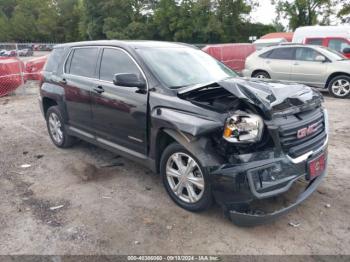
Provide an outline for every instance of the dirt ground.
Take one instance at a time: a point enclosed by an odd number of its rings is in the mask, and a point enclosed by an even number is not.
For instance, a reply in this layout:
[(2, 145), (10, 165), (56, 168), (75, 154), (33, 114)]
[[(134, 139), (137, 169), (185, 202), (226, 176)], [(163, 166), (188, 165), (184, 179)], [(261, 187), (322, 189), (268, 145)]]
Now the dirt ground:
[[(348, 158), (350, 154), (350, 140), (349, 99), (343, 100), (334, 99), (325, 94), (326, 106), (329, 111), (331, 133), (329, 148), (329, 173), (317, 191), (297, 209), (273, 223), (253, 228), (241, 228), (234, 225), (224, 217), (219, 207), (215, 206), (207, 212), (196, 214), (185, 211), (174, 204), (167, 195), (158, 176), (139, 165), (100, 148), (81, 142), (71, 149), (65, 150), (58, 149), (50, 142), (45, 123), (38, 106), (36, 90), (23, 95), (0, 98), (0, 254), (78, 254), (82, 255), (99, 254), (350, 254), (350, 162)], [(290, 222), (300, 225), (296, 227), (290, 226)]]

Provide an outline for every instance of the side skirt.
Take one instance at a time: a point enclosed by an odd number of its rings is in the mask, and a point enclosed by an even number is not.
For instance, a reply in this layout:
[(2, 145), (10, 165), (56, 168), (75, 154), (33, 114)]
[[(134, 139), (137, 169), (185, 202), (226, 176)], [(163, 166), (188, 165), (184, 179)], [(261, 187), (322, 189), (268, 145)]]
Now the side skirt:
[(89, 133), (77, 128), (67, 125), (66, 128), (68, 134), (79, 138), (87, 142), (95, 145), (120, 155), (131, 160), (139, 163), (155, 172), (156, 168), (155, 167), (155, 160), (151, 159), (146, 155), (134, 151), (127, 148), (105, 139), (98, 137), (93, 134)]

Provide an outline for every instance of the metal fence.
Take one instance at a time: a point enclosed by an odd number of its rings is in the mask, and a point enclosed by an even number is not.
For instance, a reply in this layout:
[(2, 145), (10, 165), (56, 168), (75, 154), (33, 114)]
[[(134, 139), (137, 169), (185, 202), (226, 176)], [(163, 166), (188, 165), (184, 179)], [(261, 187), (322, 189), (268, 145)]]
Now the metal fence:
[(47, 57), (54, 45), (53, 43), (42, 43), (38, 44), (30, 43), (0, 43), (0, 97), (13, 93), (16, 89), (20, 89), (21, 92), (25, 93), (24, 84), (28, 81), (37, 81), (41, 79), (41, 71), (47, 59)]

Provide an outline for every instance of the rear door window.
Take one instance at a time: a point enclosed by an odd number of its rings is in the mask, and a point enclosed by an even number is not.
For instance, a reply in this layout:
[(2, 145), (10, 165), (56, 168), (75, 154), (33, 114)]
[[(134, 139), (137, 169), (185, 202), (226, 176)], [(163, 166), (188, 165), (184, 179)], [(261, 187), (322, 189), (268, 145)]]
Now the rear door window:
[[(72, 75), (88, 77), (93, 78), (95, 75), (95, 68), (97, 60), (98, 54), (98, 48), (94, 47), (90, 47), (84, 48), (86, 47), (82, 48), (77, 48), (73, 50), (73, 53), (71, 53), (71, 61), (67, 60), (66, 69), (66, 73), (72, 74)], [(70, 61), (70, 67), (68, 64)]]
[(268, 57), (270, 59), (288, 60), (293, 60), (294, 58), (294, 48), (277, 48), (273, 50), (272, 50)]
[(140, 74), (140, 71), (135, 63), (129, 55), (122, 50), (109, 48), (105, 48), (103, 52), (101, 63), (100, 72), (100, 79), (103, 80), (112, 82), (115, 74), (126, 73), (136, 74)]
[(321, 54), (315, 50), (311, 48), (297, 48), (296, 53), (296, 60), (303, 61), (316, 61), (316, 57)]

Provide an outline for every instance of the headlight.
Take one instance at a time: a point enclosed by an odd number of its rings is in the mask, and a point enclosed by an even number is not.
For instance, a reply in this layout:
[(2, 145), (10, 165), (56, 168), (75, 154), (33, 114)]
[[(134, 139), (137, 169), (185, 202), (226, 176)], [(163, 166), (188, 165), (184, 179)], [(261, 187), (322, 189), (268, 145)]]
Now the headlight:
[(229, 142), (236, 143), (247, 143), (258, 142), (261, 138), (263, 130), (263, 122), (262, 118), (257, 115), (250, 114), (242, 112), (243, 113), (236, 114), (230, 117), (226, 121), (223, 136), (223, 138)]

